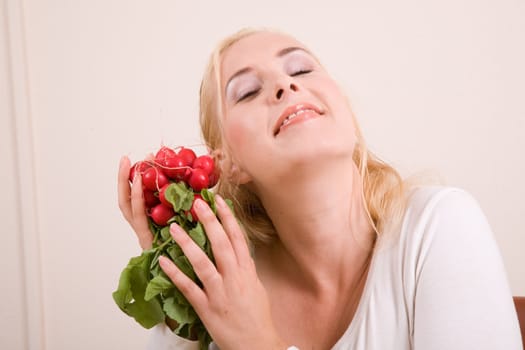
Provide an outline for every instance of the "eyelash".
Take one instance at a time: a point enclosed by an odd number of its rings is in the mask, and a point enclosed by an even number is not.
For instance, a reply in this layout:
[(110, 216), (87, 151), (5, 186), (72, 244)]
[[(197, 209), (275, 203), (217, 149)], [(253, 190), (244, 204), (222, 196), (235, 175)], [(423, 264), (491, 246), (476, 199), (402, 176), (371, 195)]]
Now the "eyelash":
[[(240, 102), (252, 96), (254, 96), (261, 90), (259, 89), (255, 89), (257, 90), (253, 90), (241, 96), (237, 101), (238, 102)], [(313, 70), (306, 69), (302, 69), (289, 75), (293, 77), (310, 73)]]
[(312, 72), (312, 70), (306, 69), (302, 69), (298, 71), (291, 74), (291, 76), (295, 76), (300, 75), (307, 74), (311, 72)]
[(237, 101), (238, 102), (242, 102), (240, 101), (244, 100), (249, 97), (256, 95), (260, 90), (261, 89), (255, 89), (257, 90), (253, 90), (241, 96)]

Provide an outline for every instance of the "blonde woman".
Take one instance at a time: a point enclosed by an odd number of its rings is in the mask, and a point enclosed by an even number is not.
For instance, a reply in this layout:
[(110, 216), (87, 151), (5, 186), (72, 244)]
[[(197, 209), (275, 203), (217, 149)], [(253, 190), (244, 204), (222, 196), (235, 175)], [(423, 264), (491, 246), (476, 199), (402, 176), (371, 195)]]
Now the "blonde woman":
[[(161, 267), (192, 304), (213, 338), (212, 347), (223, 349), (353, 349), (357, 350), (414, 349), (500, 349), (521, 350), (518, 323), (501, 257), (486, 219), (475, 200), (461, 189), (442, 187), (413, 187), (403, 181), (396, 171), (368, 151), (346, 97), (316, 58), (304, 45), (288, 35), (269, 30), (243, 30), (222, 41), (212, 55), (201, 85), (200, 119), (204, 140), (215, 155), (222, 172), (217, 194), (234, 199), (236, 220), (222, 200), (218, 199), (219, 222), (204, 202), (197, 210), (209, 236), (216, 259), (215, 267), (182, 229), (172, 224), (171, 233), (190, 260), (204, 287), (200, 288), (167, 260), (161, 260)], [(122, 158), (119, 176), (119, 202), (122, 212), (135, 231), (144, 250), (151, 245), (152, 237), (147, 225), (139, 176), (131, 188), (127, 182), (130, 160)], [(154, 329), (150, 349), (197, 349), (199, 343), (175, 336), (165, 324)]]

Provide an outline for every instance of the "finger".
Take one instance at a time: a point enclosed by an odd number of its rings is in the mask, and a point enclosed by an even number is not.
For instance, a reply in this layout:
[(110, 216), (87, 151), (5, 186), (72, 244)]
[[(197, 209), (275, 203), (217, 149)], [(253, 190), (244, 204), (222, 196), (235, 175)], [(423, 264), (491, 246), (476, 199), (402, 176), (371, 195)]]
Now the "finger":
[(131, 188), (131, 205), (133, 218), (132, 225), (137, 235), (139, 242), (140, 246), (145, 250), (150, 248), (152, 244), (153, 240), (153, 236), (149, 228), (148, 220), (146, 214), (146, 210), (143, 196), (142, 185), (142, 180), (140, 175), (134, 177), (135, 178)]
[(201, 309), (202, 311), (207, 301), (207, 298), (203, 290), (197, 285), (187, 276), (170, 260), (163, 256), (159, 256), (159, 264), (164, 272), (170, 279), (174, 284), (186, 298), (194, 308), (199, 315)]
[(179, 245), (192, 266), (194, 271), (203, 284), (206, 289), (213, 290), (214, 285), (222, 279), (216, 268), (210, 259), (205, 253), (182, 228), (175, 223), (170, 225), (170, 232), (175, 241)]
[(222, 274), (228, 270), (232, 266), (237, 263), (237, 259), (233, 250), (233, 248), (223, 226), (219, 221), (214, 213), (206, 202), (200, 199), (195, 201), (195, 209), (200, 222), (204, 227), (207, 236), (211, 244), (218, 270)]
[(219, 194), (215, 196), (218, 215), (227, 235), (228, 236), (239, 265), (244, 266), (247, 264), (252, 264), (252, 260), (246, 238), (230, 208)]
[(133, 215), (132, 214), (131, 204), (130, 200), (131, 192), (129, 181), (130, 162), (129, 157), (123, 156), (120, 161), (119, 165), (118, 178), (118, 183), (117, 187), (118, 191), (118, 204), (121, 211), (125, 219), (130, 223), (131, 223)]

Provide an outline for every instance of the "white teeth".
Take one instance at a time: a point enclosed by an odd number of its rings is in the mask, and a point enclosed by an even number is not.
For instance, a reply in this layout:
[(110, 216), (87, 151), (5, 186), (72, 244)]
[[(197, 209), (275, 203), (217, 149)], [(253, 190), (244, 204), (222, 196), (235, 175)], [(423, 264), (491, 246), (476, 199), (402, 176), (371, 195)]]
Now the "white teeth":
[(311, 109), (304, 109), (300, 110), (295, 113), (293, 113), (286, 117), (283, 122), (281, 126), (281, 127), (286, 125), (293, 119), (297, 116), (304, 113), (304, 112), (309, 111), (314, 111)]

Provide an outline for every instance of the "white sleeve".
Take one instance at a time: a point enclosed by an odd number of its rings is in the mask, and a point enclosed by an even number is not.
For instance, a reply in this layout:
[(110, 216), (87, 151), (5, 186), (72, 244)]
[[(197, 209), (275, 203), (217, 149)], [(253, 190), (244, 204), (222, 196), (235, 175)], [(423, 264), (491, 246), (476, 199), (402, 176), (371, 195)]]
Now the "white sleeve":
[(191, 341), (181, 337), (172, 332), (169, 327), (164, 324), (159, 324), (151, 329), (152, 334), (151, 334), (146, 350), (199, 350), (199, 345), (198, 341)]
[(496, 349), (517, 350), (522, 349), (520, 332), (516, 314), (502, 259), (490, 227), (477, 202), (466, 191), (454, 190), (444, 195), (437, 204), (426, 227), (424, 248), (419, 257), (419, 267), (416, 272), (416, 295), (414, 303), (414, 350), (467, 350), (492, 350)]

